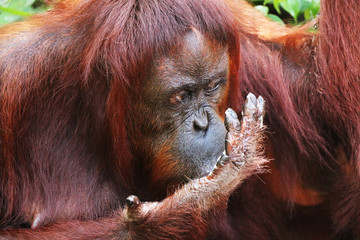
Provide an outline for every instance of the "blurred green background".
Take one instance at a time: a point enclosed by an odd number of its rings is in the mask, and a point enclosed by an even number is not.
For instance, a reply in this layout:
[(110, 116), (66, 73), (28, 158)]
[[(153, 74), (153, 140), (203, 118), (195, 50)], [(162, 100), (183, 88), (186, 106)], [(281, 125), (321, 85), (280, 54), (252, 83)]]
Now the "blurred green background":
[(257, 9), (265, 15), (273, 20), (278, 22), (282, 24), (285, 22), (287, 24), (297, 24), (314, 19), (318, 15), (320, 7), (320, 0), (250, 0), (254, 4), (256, 9)]
[(0, 0), (0, 25), (1, 25), (15, 21), (21, 20), (36, 13), (45, 11), (49, 8), (48, 7), (43, 1), (39, 0)]
[[(281, 24), (298, 24), (312, 19), (316, 17), (319, 11), (320, 4), (320, 0), (248, 0), (255, 5), (257, 10), (258, 10), (271, 19), (280, 23)], [(36, 13), (45, 11), (50, 7), (41, 0), (0, 0), (0, 25), (21, 20)]]

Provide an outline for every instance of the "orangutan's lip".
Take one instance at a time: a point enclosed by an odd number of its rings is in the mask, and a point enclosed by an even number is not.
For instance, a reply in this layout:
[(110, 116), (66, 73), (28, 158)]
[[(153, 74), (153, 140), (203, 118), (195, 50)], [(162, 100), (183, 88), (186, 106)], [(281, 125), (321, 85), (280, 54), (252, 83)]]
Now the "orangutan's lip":
[(218, 164), (220, 164), (220, 162), (224, 155), (225, 157), (226, 155), (226, 151), (224, 150), (222, 154), (218, 157), (216, 162), (213, 167), (211, 171), (207, 174), (205, 176), (211, 175), (215, 169), (217, 169)]
[(200, 174), (193, 178), (189, 178), (191, 179), (195, 179), (205, 177), (211, 175), (212, 173), (217, 167), (224, 155), (225, 157), (226, 155), (226, 151), (224, 150), (222, 154), (215, 159), (217, 159), (215, 163), (212, 168), (211, 168), (207, 171), (201, 173), (203, 174)]
[(218, 158), (213, 168), (214, 170), (216, 168), (222, 157), (222, 156), (226, 154), (225, 150)]

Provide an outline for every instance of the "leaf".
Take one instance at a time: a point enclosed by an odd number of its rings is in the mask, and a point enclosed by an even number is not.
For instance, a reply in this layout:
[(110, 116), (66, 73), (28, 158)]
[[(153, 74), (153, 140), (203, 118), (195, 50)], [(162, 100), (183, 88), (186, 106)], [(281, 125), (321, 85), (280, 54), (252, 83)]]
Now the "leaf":
[(18, 10), (10, 8), (0, 6), (0, 11), (3, 12), (8, 13), (19, 16), (28, 17), (26, 16), (31, 16), (32, 14), (28, 12)]
[(256, 5), (258, 6), (255, 6), (255, 10), (256, 9), (259, 11), (265, 16), (268, 14), (269, 10), (269, 8), (265, 6), (260, 5)]
[(272, 20), (278, 23), (283, 26), (285, 25), (281, 18), (276, 15), (272, 14), (268, 14), (267, 17)]
[(305, 20), (308, 20), (312, 18), (312, 14), (310, 9), (306, 9), (304, 12), (304, 16)]
[(312, 3), (312, 0), (300, 0), (300, 12), (304, 12), (308, 9), (309, 9)]
[(1, 14), (0, 12), (0, 25), (1, 25), (11, 22), (15, 21), (21, 18), (20, 17), (20, 16), (15, 15), (2, 12)]
[(254, 5), (257, 5), (262, 4), (263, 0), (249, 0), (254, 3), (256, 4)]
[(36, 0), (0, 0), (0, 25), (19, 20), (25, 17), (31, 16), (32, 14), (36, 12), (36, 11), (32, 6), (35, 1)]
[(265, 5), (269, 3), (272, 3), (274, 1), (272, 0), (264, 0), (263, 5)]
[(15, 9), (23, 10), (28, 7), (32, 5), (34, 2), (34, 0), (11, 0), (7, 6), (7, 7)]
[(280, 5), (280, 0), (273, 0), (273, 5), (278, 14), (281, 14)]
[(312, 0), (310, 7), (311, 12), (314, 18), (319, 12), (320, 8), (320, 0)]
[(297, 22), (297, 19), (300, 12), (301, 5), (300, 0), (285, 0), (280, 2), (280, 6), (294, 18), (295, 22)]

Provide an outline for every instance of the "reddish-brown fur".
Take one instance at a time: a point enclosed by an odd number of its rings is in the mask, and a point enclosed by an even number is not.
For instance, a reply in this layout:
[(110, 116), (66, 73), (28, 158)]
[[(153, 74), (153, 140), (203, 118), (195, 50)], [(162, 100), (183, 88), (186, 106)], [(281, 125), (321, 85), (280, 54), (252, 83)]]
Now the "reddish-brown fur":
[[(246, 239), (329, 239), (358, 238), (360, 229), (359, 195), (360, 131), (360, 97), (358, 93), (360, 88), (360, 31), (358, 27), (360, 7), (357, 1), (323, 1), (318, 24), (319, 30), (310, 32), (307, 26), (291, 29), (274, 25), (252, 9), (246, 2), (235, 0), (226, 0), (236, 17), (240, 41), (240, 87), (242, 91), (240, 99), (249, 91), (262, 96), (266, 99), (268, 112), (266, 122), (269, 129), (267, 155), (275, 160), (270, 165), (271, 173), (263, 176), (264, 183), (256, 177), (247, 181), (236, 193), (230, 201), (229, 214), (234, 227), (226, 230), (230, 236), (237, 240), (239, 235)], [(243, 101), (231, 101), (231, 106), (239, 112)]]
[[(168, 189), (150, 189), (151, 183), (139, 181), (147, 169), (141, 169), (147, 156), (135, 156), (137, 146), (142, 144), (134, 122), (139, 117), (131, 115), (136, 96), (156, 54), (160, 56), (178, 44), (185, 34), (195, 29), (214, 43), (228, 47), (230, 63), (229, 82), (237, 82), (238, 54), (238, 42), (231, 15), (224, 4), (216, 1), (110, 1), (86, 0), (74, 2), (68, 1), (61, 3), (49, 12), (22, 23), (16, 23), (0, 29), (0, 45), (1, 113), (0, 128), (1, 150), (0, 173), (0, 226), (5, 229), (12, 228), (18, 229), (32, 225), (36, 229), (32, 231), (13, 230), (8, 233), (15, 238), (23, 238), (30, 235), (34, 238), (89, 238), (102, 236), (109, 239), (129, 234), (129, 238), (147, 233), (139, 231), (133, 234), (131, 229), (121, 226), (126, 223), (119, 208), (123, 206), (128, 195), (136, 194), (143, 200), (160, 200)], [(177, 210), (169, 211), (173, 204), (167, 206), (163, 211), (155, 211), (155, 218), (149, 222), (151, 228), (157, 221), (159, 228), (153, 234), (159, 238), (170, 237), (203, 236), (206, 223), (198, 219), (202, 210), (185, 205)], [(46, 229), (40, 226), (62, 222)], [(163, 195), (151, 196), (157, 191)], [(148, 229), (145, 221), (142, 229)], [(116, 216), (110, 216), (117, 210)]]
[[(85, 4), (61, 4), (54, 11), (25, 22), (1, 29), (0, 57), (1, 95), (1, 135), (2, 155), (0, 180), (1, 214), (4, 227), (15, 227), (32, 220), (32, 211), (45, 211), (48, 223), (67, 219), (64, 223), (17, 233), (40, 238), (90, 238), (106, 234), (110, 238), (125, 238), (127, 233), (118, 230), (123, 221), (118, 215), (110, 217), (111, 211), (119, 207), (128, 194), (142, 195), (143, 190), (133, 181), (136, 174), (133, 157), (129, 150), (131, 142), (126, 138), (136, 130), (128, 128), (130, 87), (137, 90), (153, 52), (166, 52), (186, 30), (184, 26), (170, 21), (166, 13), (150, 24), (144, 12), (144, 26), (134, 28), (121, 20), (131, 15), (131, 0), (127, 3), (112, 1), (85, 1)], [(236, 19), (237, 39), (232, 39), (233, 31), (229, 13), (221, 7), (198, 7), (202, 1), (190, 1), (183, 5), (180, 1), (163, 2), (175, 8), (175, 12), (211, 39), (229, 44), (231, 77), (239, 76), (239, 81), (230, 81), (229, 105), (240, 113), (245, 95), (251, 91), (266, 98), (268, 113), (265, 121), (268, 126), (267, 155), (274, 158), (270, 173), (248, 179), (231, 197), (227, 210), (219, 209), (220, 214), (204, 219), (200, 208), (184, 205), (183, 209), (171, 210), (171, 197), (164, 200), (169, 204), (155, 215), (155, 219), (148, 227), (161, 236), (176, 237), (224, 239), (330, 239), (357, 238), (360, 234), (360, 122), (359, 65), (360, 51), (359, 6), (356, 0), (322, 1), (318, 33), (307, 32), (307, 27), (291, 29), (274, 25), (243, 1), (226, 0)], [(41, 165), (44, 158), (54, 159), (54, 169)], [(103, 216), (109, 216), (96, 221), (84, 222), (79, 220), (95, 219)], [(57, 176), (56, 169), (65, 169), (66, 174)], [(195, 18), (196, 12), (204, 17), (199, 23)], [(62, 195), (69, 196), (70, 202), (62, 202)], [(139, 232), (139, 237), (157, 236)], [(227, 200), (213, 199), (215, 203), (221, 204)], [(180, 6), (194, 6), (191, 11)], [(111, 79), (111, 84), (97, 79)], [(74, 180), (79, 181), (84, 185), (74, 185)], [(178, 222), (176, 226), (165, 221)], [(82, 189), (93, 189), (89, 193)]]

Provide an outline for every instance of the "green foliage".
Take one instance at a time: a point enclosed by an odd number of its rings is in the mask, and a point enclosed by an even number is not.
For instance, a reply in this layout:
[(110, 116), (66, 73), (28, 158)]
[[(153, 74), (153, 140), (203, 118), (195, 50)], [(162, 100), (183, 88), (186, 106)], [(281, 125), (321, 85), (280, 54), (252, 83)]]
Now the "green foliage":
[(302, 21), (307, 21), (311, 20), (315, 18), (319, 12), (320, 6), (320, 0), (249, 0), (257, 6), (254, 7), (265, 15), (275, 21), (279, 22), (283, 24), (283, 19), (289, 20), (290, 18), (290, 23), (297, 24)]
[(41, 2), (42, 1), (36, 0), (0, 0), (0, 25), (2, 25), (11, 22), (21, 20), (25, 17), (27, 17), (39, 12), (42, 12), (46, 10), (46, 5)]
[[(320, 0), (247, 0), (252, 2), (256, 5), (255, 8), (271, 19), (284, 25), (284, 20), (288, 23), (297, 24), (303, 21), (307, 21), (315, 18), (319, 12), (320, 4)], [(14, 21), (22, 20), (25, 17), (27, 17), (39, 12), (47, 11), (47, 6), (40, 0), (0, 0), (0, 25)]]

